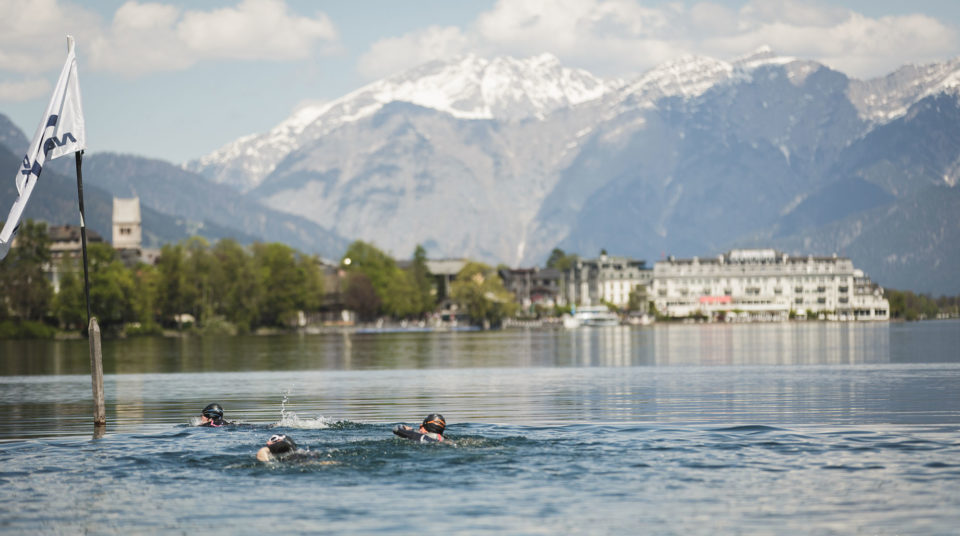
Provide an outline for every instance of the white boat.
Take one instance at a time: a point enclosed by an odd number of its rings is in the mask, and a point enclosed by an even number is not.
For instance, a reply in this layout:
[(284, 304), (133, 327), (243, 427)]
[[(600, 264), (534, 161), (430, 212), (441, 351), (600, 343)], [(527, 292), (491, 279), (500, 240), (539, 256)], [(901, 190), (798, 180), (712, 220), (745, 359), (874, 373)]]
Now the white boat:
[(568, 329), (579, 328), (580, 324), (579, 320), (575, 317), (569, 314), (564, 314), (562, 318), (563, 322), (563, 327)]
[(598, 306), (585, 306), (578, 309), (574, 312), (574, 318), (580, 326), (616, 326), (620, 324), (620, 320), (617, 314), (611, 311), (604, 305)]

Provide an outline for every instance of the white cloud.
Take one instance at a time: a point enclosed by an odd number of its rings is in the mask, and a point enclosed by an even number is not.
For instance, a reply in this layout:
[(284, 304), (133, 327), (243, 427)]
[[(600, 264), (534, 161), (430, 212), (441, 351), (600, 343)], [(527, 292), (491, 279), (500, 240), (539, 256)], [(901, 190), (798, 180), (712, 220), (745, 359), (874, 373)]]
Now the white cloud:
[(372, 78), (424, 61), (470, 52), (486, 55), (502, 54), (523, 57), (546, 52), (554, 53), (569, 65), (582, 67), (599, 74), (622, 76), (640, 72), (683, 54), (700, 54), (726, 59), (746, 54), (766, 44), (781, 54), (816, 60), (856, 77), (880, 76), (905, 63), (933, 61), (960, 54), (956, 29), (923, 14), (871, 18), (846, 8), (799, 0), (749, 0), (736, 9), (710, 1), (691, 4), (671, 2), (648, 8), (639, 0), (500, 0), (488, 11), (481, 13), (466, 27), (431, 28), (376, 42), (362, 57), (358, 65), (359, 73)]
[(186, 12), (176, 29), (177, 35), (189, 50), (202, 56), (241, 59), (302, 59), (312, 55), (315, 42), (331, 43), (337, 39), (337, 32), (333, 24), (325, 14), (319, 13), (314, 18), (291, 16), (282, 0), (245, 0), (234, 8), (226, 8), (208, 12), (194, 11)]
[(481, 14), (475, 23), (476, 31), (484, 42), (504, 53), (525, 56), (550, 51), (565, 61), (597, 71), (631, 71), (658, 63), (677, 55), (683, 44), (683, 39), (678, 39), (673, 30), (683, 24), (681, 7), (671, 5), (661, 8), (647, 8), (632, 0), (500, 0), (491, 11)]
[(324, 13), (307, 17), (291, 13), (284, 0), (243, 0), (231, 7), (206, 10), (200, 8), (186, 9), (165, 3), (129, 1), (121, 5), (107, 22), (91, 10), (63, 0), (0, 0), (0, 70), (32, 74), (42, 73), (62, 64), (66, 47), (65, 34), (76, 34), (80, 63), (89, 58), (87, 68), (130, 75), (185, 69), (205, 60), (229, 59), (244, 60), (298, 60), (329, 52), (336, 46), (338, 35), (335, 26)]
[(956, 55), (958, 51), (958, 37), (955, 30), (931, 17), (919, 14), (873, 18), (848, 10), (833, 8), (814, 9), (807, 5), (788, 0), (777, 3), (782, 10), (771, 9), (770, 3), (758, 1), (747, 5), (740, 12), (740, 30), (729, 35), (716, 37), (702, 43), (705, 49), (718, 51), (722, 54), (739, 54), (765, 44), (770, 46), (778, 53), (816, 60), (854, 77), (866, 78), (883, 75), (904, 64), (932, 61)]
[(187, 47), (177, 38), (175, 27), (182, 14), (177, 7), (154, 3), (142, 4), (134, 2), (126, 2), (115, 13), (110, 27), (92, 42), (90, 48), (91, 65), (94, 69), (129, 74), (142, 74), (154, 71), (184, 70), (199, 59), (190, 55)]
[(96, 15), (79, 7), (54, 0), (34, 0), (29, 2), (20, 0), (0, 0), (0, 70), (29, 74), (38, 74), (63, 65), (66, 52), (66, 34), (72, 34), (78, 37), (78, 42), (82, 42), (89, 29), (98, 27), (100, 23)]
[(93, 68), (134, 75), (152, 72), (184, 69), (204, 60), (228, 59), (249, 60), (296, 60), (331, 51), (338, 37), (336, 29), (328, 17), (322, 13), (307, 17), (291, 14), (283, 0), (244, 0), (235, 6), (207, 11), (197, 10), (184, 10), (167, 4), (127, 2), (116, 11), (110, 26), (93, 44), (91, 56)]
[(379, 40), (372, 44), (369, 50), (361, 56), (358, 62), (358, 71), (364, 76), (371, 79), (380, 78), (430, 61), (459, 55), (476, 48), (475, 40), (467, 36), (458, 27), (444, 27), (432, 26), (420, 31), (411, 33), (398, 37)]
[(44, 79), (28, 79), (28, 80), (9, 82), (0, 82), (0, 101), (13, 102), (25, 101), (46, 95), (50, 92), (52, 86), (50, 82)]

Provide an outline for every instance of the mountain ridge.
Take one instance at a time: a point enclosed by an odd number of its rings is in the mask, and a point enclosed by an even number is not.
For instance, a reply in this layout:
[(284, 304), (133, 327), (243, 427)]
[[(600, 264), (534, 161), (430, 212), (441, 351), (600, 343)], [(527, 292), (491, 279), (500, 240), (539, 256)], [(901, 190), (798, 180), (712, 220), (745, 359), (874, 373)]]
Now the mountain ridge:
[[(693, 56), (681, 57), (627, 80), (606, 80), (560, 65), (556, 58), (541, 55), (523, 60), (465, 57), (447, 62), (433, 62), (368, 85), (338, 99), (299, 110), (267, 132), (243, 137), (198, 161), (154, 172), (146, 161), (116, 174), (115, 191), (146, 188), (140, 173), (177, 184), (180, 194), (151, 185), (160, 208), (192, 204), (179, 196), (216, 197), (228, 206), (264, 209), (302, 239), (318, 228), (334, 236), (371, 241), (394, 256), (405, 257), (422, 243), (431, 257), (469, 257), (495, 264), (540, 265), (555, 246), (587, 256), (603, 249), (640, 258), (713, 255), (742, 244), (781, 248), (793, 255), (857, 251), (855, 263), (889, 286), (927, 291), (960, 292), (960, 276), (946, 270), (958, 248), (942, 238), (954, 232), (953, 196), (960, 173), (960, 59), (901, 68), (885, 76), (862, 81), (813, 61), (779, 55), (767, 48), (729, 61)], [(238, 223), (238, 209), (221, 206), (211, 209), (220, 223)], [(883, 224), (908, 227), (884, 235)]]
[[(768, 240), (786, 239), (800, 232), (809, 232), (894, 201), (913, 190), (906, 187), (919, 172), (889, 164), (893, 174), (869, 168), (883, 156), (878, 151), (883, 139), (914, 135), (908, 129), (931, 130), (932, 139), (951, 139), (954, 128), (917, 104), (931, 97), (956, 102), (960, 60), (904, 67), (884, 77), (861, 82), (818, 63), (763, 50), (729, 61), (691, 55), (667, 62), (631, 80), (607, 82), (594, 97), (539, 113), (493, 114), (452, 113), (447, 105), (398, 99), (386, 104), (368, 95), (381, 81), (345, 96), (302, 128), (296, 146), (277, 160), (269, 174), (250, 182), (249, 191), (270, 207), (309, 218), (344, 235), (376, 242), (394, 255), (404, 256), (420, 241), (433, 256), (474, 256), (491, 263), (527, 264), (540, 262), (555, 245), (586, 253), (619, 244), (622, 253), (651, 258), (665, 250), (681, 255), (713, 254), (763, 229), (777, 229)], [(419, 75), (464, 70), (460, 64), (435, 62), (393, 77), (415, 87)], [(926, 159), (936, 168), (960, 166), (948, 156), (949, 142), (936, 158)], [(478, 88), (477, 79), (446, 80), (447, 85)], [(863, 200), (828, 202), (836, 195), (863, 195)]]

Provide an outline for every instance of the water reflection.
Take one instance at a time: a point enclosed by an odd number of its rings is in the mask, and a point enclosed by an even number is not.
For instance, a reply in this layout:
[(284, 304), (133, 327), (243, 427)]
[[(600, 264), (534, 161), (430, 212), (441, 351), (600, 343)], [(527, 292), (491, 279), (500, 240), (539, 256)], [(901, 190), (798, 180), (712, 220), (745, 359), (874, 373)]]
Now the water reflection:
[(888, 323), (855, 324), (849, 323), (783, 323), (754, 325), (747, 329), (724, 325), (675, 325), (653, 330), (655, 365), (788, 365), (890, 363), (890, 328)]
[[(661, 325), (646, 328), (628, 327), (586, 328), (571, 330), (520, 330), (483, 332), (290, 335), (268, 336), (159, 338), (137, 338), (103, 341), (104, 373), (109, 374), (306, 370), (348, 370), (531, 367), (724, 366), (757, 365), (844, 365), (910, 362), (948, 362), (960, 360), (960, 321), (903, 324), (873, 323), (795, 323), (736, 325)], [(84, 340), (68, 341), (0, 341), (0, 376), (89, 374), (88, 346)]]

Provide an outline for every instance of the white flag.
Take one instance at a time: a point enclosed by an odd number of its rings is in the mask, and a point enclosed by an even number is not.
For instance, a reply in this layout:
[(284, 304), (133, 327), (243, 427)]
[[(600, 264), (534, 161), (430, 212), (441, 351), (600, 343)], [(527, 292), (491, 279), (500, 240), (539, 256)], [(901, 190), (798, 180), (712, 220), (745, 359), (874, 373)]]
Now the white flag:
[(19, 227), (22, 214), (46, 161), (85, 149), (85, 131), (79, 87), (73, 36), (68, 36), (68, 52), (66, 61), (49, 104), (17, 173), (16, 182), (19, 195), (12, 207), (0, 234), (0, 261), (4, 258)]

